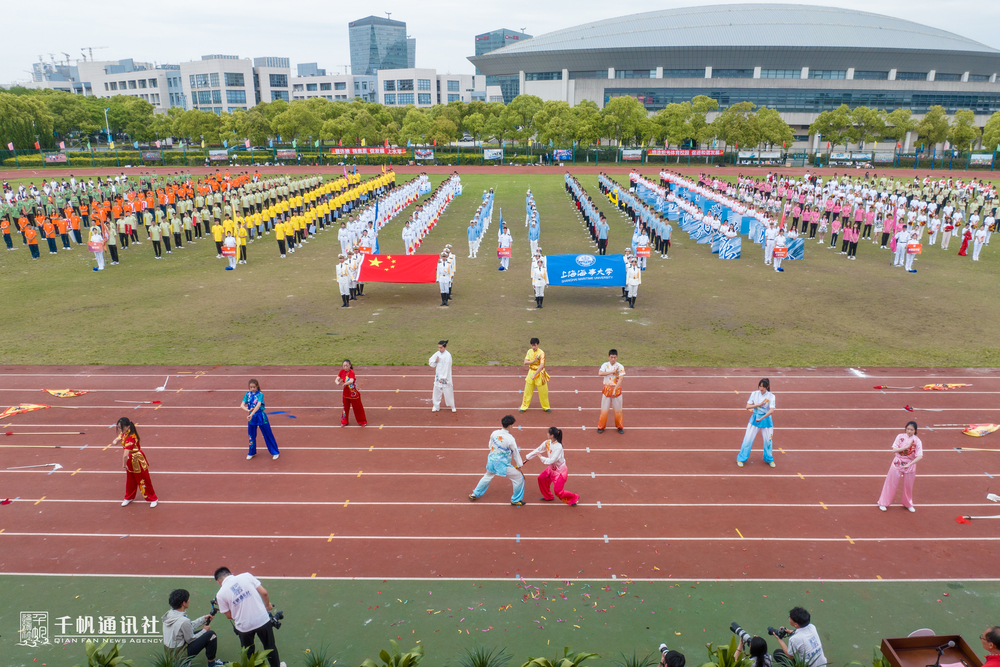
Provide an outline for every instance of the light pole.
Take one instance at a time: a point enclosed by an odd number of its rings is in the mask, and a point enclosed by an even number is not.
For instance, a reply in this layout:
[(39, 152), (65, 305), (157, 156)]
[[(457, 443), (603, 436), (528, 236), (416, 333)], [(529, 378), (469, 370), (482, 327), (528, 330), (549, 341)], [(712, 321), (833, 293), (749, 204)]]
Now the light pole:
[(106, 126), (107, 138), (109, 145), (111, 141), (111, 136), (109, 124), (108, 119), (108, 115), (109, 108), (105, 108), (104, 113), (106, 122)]

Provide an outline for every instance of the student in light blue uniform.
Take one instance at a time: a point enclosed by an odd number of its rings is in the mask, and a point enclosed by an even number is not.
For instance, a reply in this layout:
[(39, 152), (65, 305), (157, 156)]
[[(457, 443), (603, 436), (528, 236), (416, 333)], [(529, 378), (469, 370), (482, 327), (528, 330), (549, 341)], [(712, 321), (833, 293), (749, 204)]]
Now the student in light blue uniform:
[(759, 383), (757, 390), (750, 395), (746, 405), (747, 410), (752, 412), (737, 460), (737, 465), (742, 468), (749, 457), (757, 432), (761, 432), (763, 443), (763, 460), (771, 467), (775, 467), (772, 451), (773, 422), (771, 416), (775, 410), (775, 396), (770, 392), (769, 379), (764, 377)]
[(666, 220), (661, 220), (661, 231), (660, 235), (662, 239), (662, 258), (668, 258), (672, 228), (672, 226)]
[(493, 477), (498, 475), (509, 478), (513, 485), (513, 492), (510, 503), (514, 506), (524, 506), (524, 479), (520, 469), (523, 463), (517, 444), (509, 429), (516, 421), (512, 415), (505, 415), (501, 422), (502, 428), (493, 432), (490, 437), (490, 450), (487, 462), (487, 469), (485, 474), (469, 497), (471, 501), (476, 501), (486, 492)]

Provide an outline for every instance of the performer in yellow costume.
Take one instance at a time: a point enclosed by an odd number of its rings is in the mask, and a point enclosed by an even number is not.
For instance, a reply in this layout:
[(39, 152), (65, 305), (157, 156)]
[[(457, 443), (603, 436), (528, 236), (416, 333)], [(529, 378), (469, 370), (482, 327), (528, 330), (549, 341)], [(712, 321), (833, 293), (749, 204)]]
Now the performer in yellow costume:
[(547, 384), (550, 377), (545, 368), (545, 352), (539, 348), (539, 338), (530, 338), (530, 347), (524, 359), (524, 365), (529, 366), (526, 381), (524, 394), (520, 412), (528, 411), (535, 388), (537, 387), (540, 403), (544, 412), (550, 412), (548, 397), (548, 388)]

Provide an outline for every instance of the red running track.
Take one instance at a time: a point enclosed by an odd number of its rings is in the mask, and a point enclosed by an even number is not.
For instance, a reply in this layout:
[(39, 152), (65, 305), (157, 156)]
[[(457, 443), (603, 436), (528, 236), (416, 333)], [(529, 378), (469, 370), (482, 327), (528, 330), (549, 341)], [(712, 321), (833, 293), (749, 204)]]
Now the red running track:
[[(516, 413), (524, 380), (518, 369), (461, 367), (454, 371), (459, 412), (430, 412), (431, 368), (357, 368), (369, 427), (339, 427), (341, 389), (334, 386), (335, 368), (0, 367), (0, 406), (42, 402), (53, 407), (8, 418), (0, 425), (2, 458), (0, 495), (17, 500), (0, 508), (0, 573), (202, 575), (227, 559), (251, 560), (260, 576), (509, 578), (515, 575), (570, 578), (799, 579), (967, 579), (996, 577), (991, 561), (1000, 544), (994, 520), (957, 525), (957, 515), (1000, 515), (985, 493), (1000, 489), (998, 452), (956, 452), (955, 447), (998, 448), (990, 436), (976, 440), (942, 424), (1000, 422), (1000, 376), (992, 369), (866, 369), (864, 378), (849, 369), (630, 368), (625, 388), (626, 434), (595, 432), (600, 396), (596, 368), (556, 368), (551, 384), (552, 413)], [(523, 451), (539, 445), (549, 424), (562, 427), (570, 472), (568, 488), (582, 495), (578, 506), (538, 502), (536, 460), (526, 464), (526, 507), (509, 506), (510, 484), (500, 477), (477, 504), (466, 499), (484, 470), (488, 435), (509, 412), (519, 419), (512, 431)], [(910, 417), (920, 422), (926, 457), (918, 466), (914, 515), (896, 505), (884, 514), (874, 506), (891, 458), (888, 445)], [(759, 445), (745, 469), (736, 468), (735, 457), (748, 419), (743, 404), (762, 375), (768, 375), (777, 398), (774, 470), (761, 463)], [(111, 424), (124, 414), (138, 423), (160, 504), (153, 510), (140, 500), (122, 509), (124, 475)], [(283, 455), (273, 462), (260, 441), (257, 458), (246, 461), (245, 416), (238, 406), (249, 376), (261, 381), (271, 419)], [(924, 392), (921, 384), (966, 381), (974, 386), (947, 392)], [(89, 390), (81, 397), (60, 399), (42, 392), (46, 388)], [(64, 467), (49, 475), (51, 468), (9, 469), (52, 462)], [(20, 435), (83, 430), (85, 435)], [(874, 390), (873, 385), (915, 386), (911, 389)], [(905, 412), (904, 404), (942, 412)]]

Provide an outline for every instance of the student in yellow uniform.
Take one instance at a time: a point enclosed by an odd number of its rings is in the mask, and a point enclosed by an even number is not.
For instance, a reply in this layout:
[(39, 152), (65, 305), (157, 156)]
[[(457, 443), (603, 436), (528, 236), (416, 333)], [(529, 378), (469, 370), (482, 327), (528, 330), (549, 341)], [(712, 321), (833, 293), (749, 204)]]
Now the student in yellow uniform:
[(224, 226), (216, 219), (215, 219), (211, 228), (213, 236), (217, 249), (217, 258), (223, 258), (221, 253), (224, 237)]
[(295, 253), (295, 230), (292, 222), (290, 219), (278, 224), (283, 226), (287, 244), (288, 252)]
[(283, 224), (280, 223), (275, 226), (275, 233), (281, 259), (286, 257), (285, 233), (285, 229)]
[(247, 227), (241, 224), (236, 233), (237, 239), (239, 263), (245, 265), (247, 262), (247, 241), (249, 236)]

